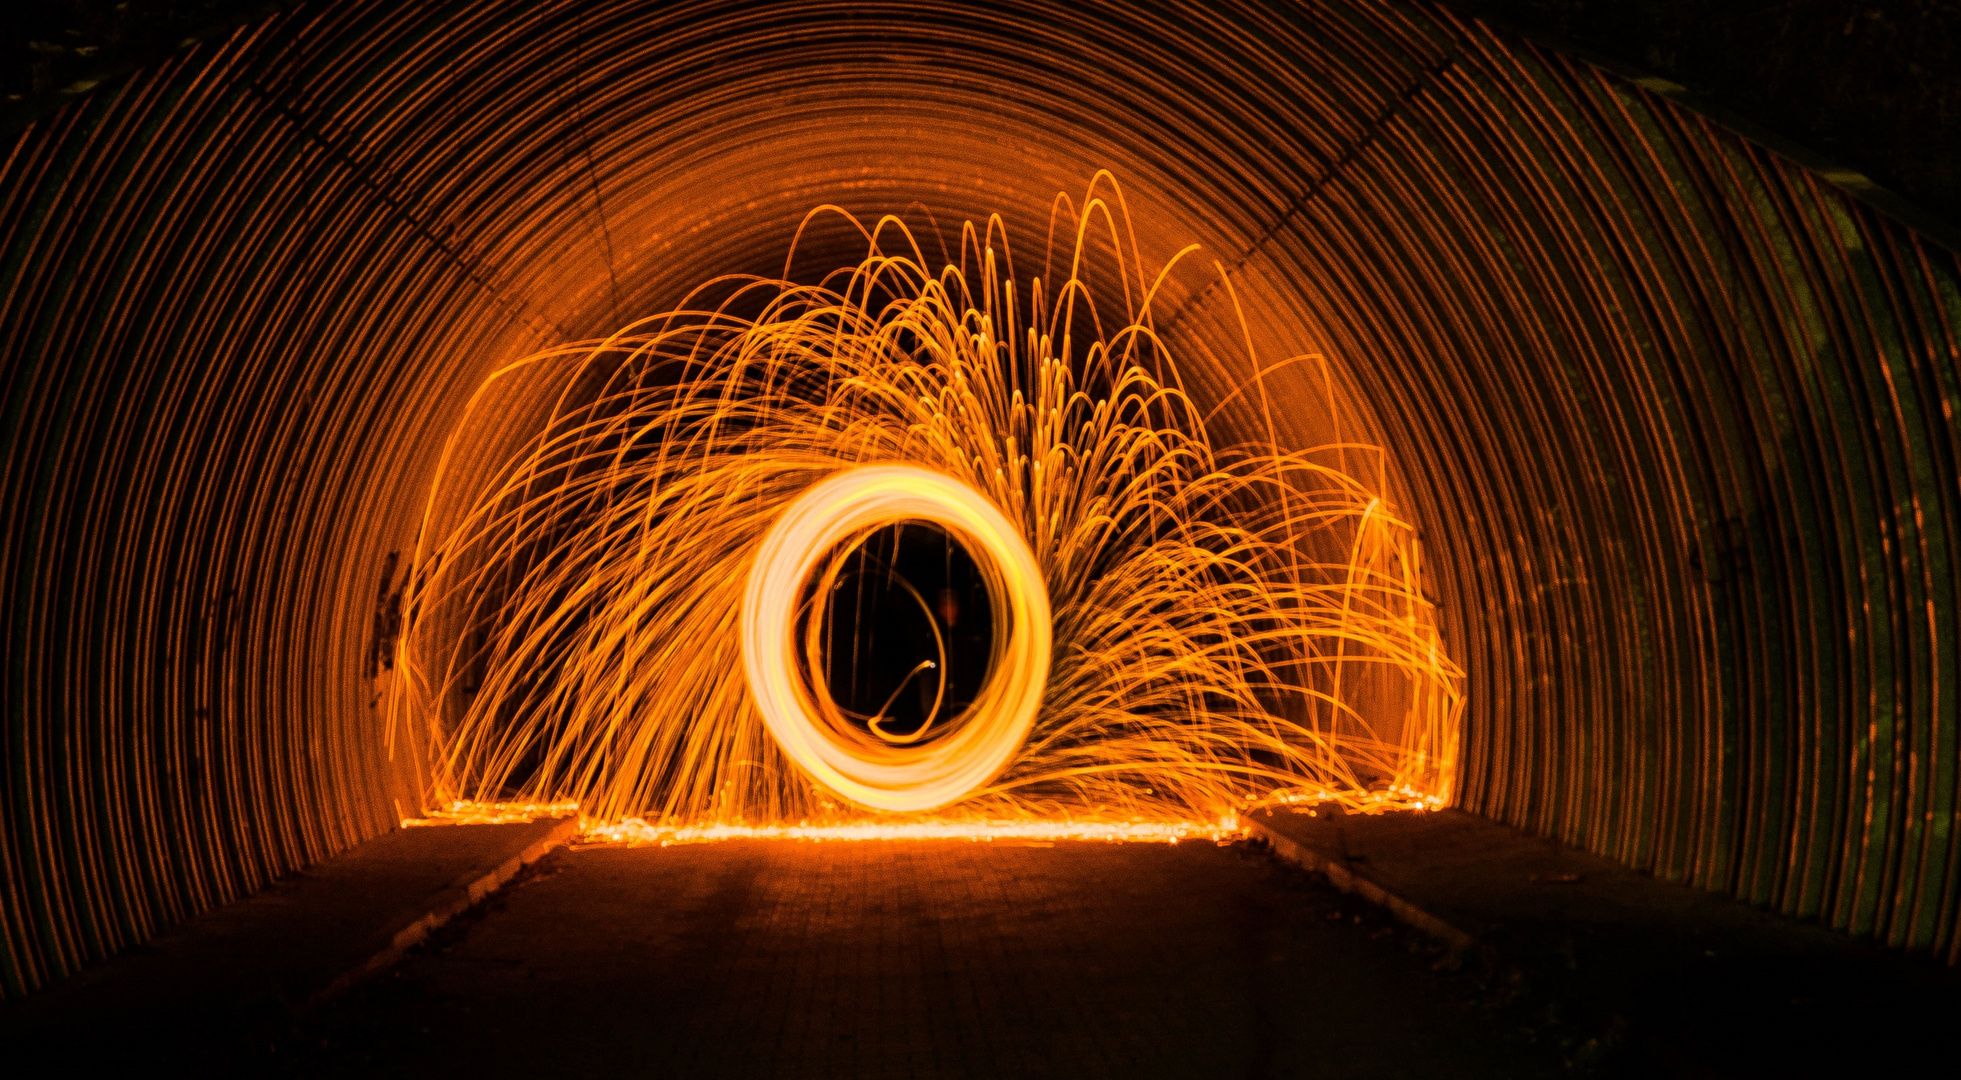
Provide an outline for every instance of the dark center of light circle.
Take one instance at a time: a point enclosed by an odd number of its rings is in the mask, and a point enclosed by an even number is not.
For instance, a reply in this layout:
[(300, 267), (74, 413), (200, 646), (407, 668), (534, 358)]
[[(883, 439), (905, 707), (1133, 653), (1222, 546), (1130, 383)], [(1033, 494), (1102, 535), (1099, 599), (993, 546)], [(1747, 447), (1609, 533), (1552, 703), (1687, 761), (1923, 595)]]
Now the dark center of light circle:
[(868, 731), (871, 718), (880, 718), (879, 728), (889, 736), (912, 736), (931, 720), (927, 741), (958, 718), (980, 693), (989, 673), (994, 614), (988, 591), (974, 560), (960, 541), (932, 523), (911, 521), (878, 528), (848, 555), (835, 584), (822, 631), (824, 676), (833, 699), (855, 726)]

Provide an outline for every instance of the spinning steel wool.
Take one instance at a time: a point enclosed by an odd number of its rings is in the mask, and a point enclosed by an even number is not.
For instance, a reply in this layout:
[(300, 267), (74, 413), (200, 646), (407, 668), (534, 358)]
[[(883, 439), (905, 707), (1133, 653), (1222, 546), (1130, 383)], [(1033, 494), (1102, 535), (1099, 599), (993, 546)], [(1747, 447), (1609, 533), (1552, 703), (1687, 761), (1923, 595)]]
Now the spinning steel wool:
[[(533, 356), (493, 375), (487, 387), (522, 369), (569, 403), (479, 490), (460, 491), (448, 454), (431, 504), (470, 508), (446, 528), (432, 515), (415, 562), (391, 721), (432, 724), (440, 788), (452, 799), (572, 799), (599, 821), (643, 816), (670, 823), (786, 822), (851, 814), (837, 800), (878, 811), (931, 811), (961, 803), (962, 814), (1212, 821), (1254, 798), (1335, 798), (1364, 807), (1447, 798), (1461, 690), (1421, 593), (1416, 539), (1375, 493), (1332, 463), (1339, 451), (1215, 445), (1152, 324), (1151, 299), (1178, 260), (1148, 279), (1099, 176), (1078, 215), (1065, 275), (1016, 283), (1001, 221), (965, 228), (959, 261), (933, 273), (914, 238), (893, 218), (867, 231), (867, 258), (818, 286), (759, 280), (714, 282), (681, 309), (637, 322), (610, 338)], [(975, 558), (996, 613), (983, 688), (958, 711), (946, 693), (947, 643), (935, 622), (935, 646), (877, 708), (853, 710), (831, 689), (833, 595), (862, 572), (881, 530), (926, 525)], [(1387, 724), (1352, 701), (1360, 668), (1387, 669), (1408, 686)], [(914, 679), (936, 687), (924, 720), (902, 735), (886, 711)], [(1114, 265), (1089, 267), (1090, 229), (1107, 229)], [(1098, 292), (1125, 305), (1122, 329), (1105, 333)]]
[[(855, 802), (885, 810), (930, 810), (967, 796), (997, 775), (1027, 737), (1048, 675), (1051, 636), (1049, 604), (1041, 573), (1017, 528), (974, 488), (911, 466), (869, 466), (843, 471), (810, 488), (782, 513), (760, 547), (746, 586), (742, 620), (744, 665), (754, 702), (779, 746), (807, 773)], [(821, 656), (825, 607), (847, 560), (833, 557), (806, 602), (800, 597), (823, 555), (841, 543), (862, 544), (870, 527), (916, 519), (935, 522), (989, 555), (983, 562), (990, 592), (1011, 617), (996, 621), (989, 666), (994, 675), (956, 722), (959, 729), (922, 744), (948, 697), (944, 678), (922, 726), (909, 736), (882, 731), (883, 713), (861, 718), (866, 730), (857, 732), (823, 685), (821, 661), (811, 663), (809, 683), (798, 677), (795, 626), (802, 621), (808, 656)], [(937, 660), (919, 664), (947, 670), (946, 645), (935, 625)]]

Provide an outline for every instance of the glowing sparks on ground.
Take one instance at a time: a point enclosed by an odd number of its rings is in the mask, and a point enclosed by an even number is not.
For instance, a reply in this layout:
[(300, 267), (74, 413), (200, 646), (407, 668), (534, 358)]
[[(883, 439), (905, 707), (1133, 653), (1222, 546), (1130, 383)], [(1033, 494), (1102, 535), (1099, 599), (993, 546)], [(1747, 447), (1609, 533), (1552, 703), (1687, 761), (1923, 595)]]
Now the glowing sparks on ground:
[(525, 823), (543, 818), (555, 818), (578, 815), (581, 810), (576, 802), (542, 803), (514, 803), (482, 802), (458, 800), (439, 808), (425, 811), (421, 816), (403, 819), (400, 823), (402, 827), (419, 827), (457, 825), (485, 825)]
[[(1173, 843), (1195, 839), (1226, 841), (1245, 834), (1236, 814), (1228, 813), (1211, 822), (1134, 820), (1055, 820), (910, 817), (906, 819), (764, 825), (734, 824), (656, 824), (637, 818), (608, 822), (581, 818), (580, 843), (643, 845), (693, 844), (742, 839), (836, 841), (905, 840), (1040, 841), (1070, 840)], [(460, 800), (401, 822), (402, 827), (456, 826), (509, 824), (580, 815), (578, 804), (501, 803)]]
[(1373, 814), (1382, 813), (1435, 811), (1449, 805), (1443, 797), (1405, 786), (1401, 786), (1358, 793), (1319, 789), (1295, 789), (1276, 791), (1249, 802), (1244, 809), (1251, 810), (1278, 806), (1295, 807), (1316, 807), (1326, 804), (1337, 804), (1344, 813)]
[(1007, 820), (925, 820), (898, 822), (862, 822), (828, 825), (727, 825), (661, 826), (634, 819), (610, 825), (590, 826), (581, 834), (583, 842), (670, 845), (748, 839), (826, 841), (949, 840), (1054, 842), (1070, 840), (1116, 842), (1176, 843), (1185, 840), (1226, 841), (1243, 833), (1236, 818), (1228, 817), (1212, 823), (1131, 821)]
[[(818, 286), (755, 280), (714, 282), (722, 303), (644, 319), (610, 338), (528, 358), (495, 374), (470, 409), (510, 378), (530, 379), (555, 401), (549, 420), (512, 459), (487, 468), (457, 459), (481, 415), (465, 421), (440, 467), (414, 566), (388, 715), (431, 732), (438, 792), (447, 799), (579, 802), (593, 819), (678, 829), (846, 819), (872, 808), (935, 809), (954, 801), (972, 820), (1214, 821), (1255, 799), (1306, 791), (1360, 809), (1448, 801), (1455, 768), (1462, 675), (1442, 650), (1412, 528), (1342, 463), (1355, 446), (1287, 451), (1275, 439), (1218, 446), (1154, 325), (1151, 304), (1177, 260), (1150, 275), (1123, 241), (1121, 198), (1098, 198), (1099, 176), (1080, 214), (1067, 214), (1061, 274), (1013, 281), (1001, 222), (965, 226), (957, 260), (936, 271), (895, 218), (865, 230), (869, 256)], [(788, 509), (868, 467), (902, 467), (991, 506), (996, 525), (950, 520), (947, 500), (905, 508), (906, 521), (940, 521), (975, 557), (1003, 614), (980, 704), (895, 738), (880, 707), (853, 714), (828, 693), (821, 615), (835, 570), (890, 513), (814, 530), (756, 565)], [(1396, 716), (1357, 698), (1359, 672), (1401, 680)], [(1046, 597), (1049, 641), (1029, 623)], [(899, 825), (823, 825), (884, 835)], [(1093, 245), (1116, 255), (1092, 274)], [(745, 590), (767, 580), (767, 604)]]

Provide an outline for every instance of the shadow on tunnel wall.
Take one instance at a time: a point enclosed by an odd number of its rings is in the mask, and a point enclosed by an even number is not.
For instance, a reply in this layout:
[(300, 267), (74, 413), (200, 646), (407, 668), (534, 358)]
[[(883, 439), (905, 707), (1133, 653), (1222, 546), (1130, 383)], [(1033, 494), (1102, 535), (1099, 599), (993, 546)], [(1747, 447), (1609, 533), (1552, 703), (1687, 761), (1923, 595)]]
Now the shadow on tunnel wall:
[[(1290, 443), (1356, 436), (1388, 447), (1386, 486), (1422, 529), (1448, 644), (1469, 673), (1462, 806), (1698, 886), (1951, 959), (1957, 944), (1956, 774), (1961, 692), (1955, 581), (1961, 309), (1956, 258), (1786, 160), (1636, 86), (1423, 3), (1316, 0), (1307, 3), (866, 5), (354, 3), (283, 10), (70, 103), (22, 132), (0, 166), (0, 354), (4, 369), (5, 807), (0, 834), (6, 994), (19, 995), (384, 829), (421, 805), (421, 748), (379, 714), (402, 552), (413, 544), (433, 460), (470, 390), (494, 364), (655, 311), (716, 273), (776, 272), (802, 215), (820, 202), (952, 223), (997, 212), (1036, 246), (1054, 196), (1108, 167), (1126, 186), (1144, 248), (1161, 260), (1192, 239), (1231, 273), (1263, 358), (1323, 353), (1355, 430), (1331, 430), (1317, 371), (1276, 375)], [(1170, 284), (1163, 325), (1200, 401), (1221, 399), (1251, 371), (1217, 275), (1189, 274)], [(530, 420), (472, 437), (486, 456)]]

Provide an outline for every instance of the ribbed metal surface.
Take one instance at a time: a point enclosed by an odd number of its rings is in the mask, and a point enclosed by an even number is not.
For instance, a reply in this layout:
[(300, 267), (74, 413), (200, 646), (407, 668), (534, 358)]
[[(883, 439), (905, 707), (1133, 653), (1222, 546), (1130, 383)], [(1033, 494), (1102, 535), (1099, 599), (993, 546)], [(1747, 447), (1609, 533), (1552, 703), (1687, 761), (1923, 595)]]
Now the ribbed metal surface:
[[(1358, 1), (1288, 5), (688, 5), (347, 4), (293, 10), (82, 100), (21, 136), (0, 164), (0, 347), (5, 366), (5, 873), (6, 993), (18, 994), (387, 826), (416, 795), (415, 748), (383, 745), (371, 653), (387, 622), (389, 553), (411, 543), (431, 460), (465, 390), (493, 363), (664, 305), (714, 273), (775, 270), (802, 213), (822, 201), (949, 223), (998, 211), (1037, 249), (1053, 195), (1111, 168), (1129, 191), (1141, 243), (1159, 259), (1193, 238), (1230, 271), (1265, 360), (1314, 349), (1330, 360), (1272, 376), (1295, 442), (1351, 435), (1320, 406), (1331, 390), (1391, 452), (1389, 485), (1424, 528), (1433, 585), (1471, 695), (1462, 801), (1469, 807), (1710, 888), (1917, 948), (1954, 948), (1956, 708), (1954, 415), (1961, 303), (1956, 262), (1806, 173), (1636, 88), (1422, 7)], [(1196, 392), (1220, 398), (1250, 374), (1223, 292), (1192, 273), (1160, 301)]]

